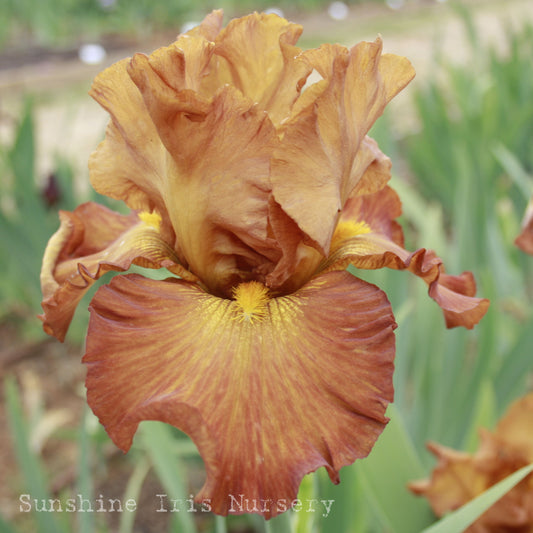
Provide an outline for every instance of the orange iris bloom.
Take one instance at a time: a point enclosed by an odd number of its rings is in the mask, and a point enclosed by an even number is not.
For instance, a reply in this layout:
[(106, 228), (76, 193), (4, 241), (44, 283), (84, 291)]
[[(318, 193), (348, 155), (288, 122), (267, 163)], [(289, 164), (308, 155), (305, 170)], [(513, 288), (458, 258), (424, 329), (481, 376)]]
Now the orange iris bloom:
[[(410, 488), (416, 494), (426, 497), (437, 516), (441, 516), (460, 507), (520, 468), (533, 463), (533, 392), (513, 402), (492, 433), (484, 429), (481, 433), (481, 442), (477, 451), (472, 454), (460, 452), (432, 442), (428, 447), (439, 460), (430, 479), (411, 483)], [(526, 477), (485, 512), (467, 529), (464, 533), (498, 533), (503, 532), (528, 533), (533, 531), (533, 473)]]
[(324, 465), (335, 484), (341, 467), (367, 455), (386, 424), (385, 408), (393, 400), (394, 318), (385, 293), (344, 270), (350, 264), (364, 269), (388, 268), (409, 270), (428, 283), (430, 296), (442, 307), (447, 325), (473, 327), (485, 313), (489, 302), (476, 298), (472, 274), (445, 275), (440, 259), (424, 248), (411, 253), (403, 249), (399, 198), (388, 185), (391, 162), (366, 134), (386, 105), (415, 75), (407, 59), (383, 53), (381, 40), (360, 43), (350, 49), (334, 44), (303, 52), (295, 46), (302, 28), (274, 15), (257, 14), (233, 20), (222, 30), (222, 13), (216, 11), (170, 46), (118, 62), (97, 76), (90, 94), (112, 115), (106, 136), (90, 160), (91, 181), (97, 192), (125, 202), (133, 211), (126, 217), (91, 202), (61, 214), (61, 226), (46, 248), (42, 273), (44, 330), (63, 340), (76, 305), (92, 283), (107, 271), (125, 271), (133, 264), (151, 268), (165, 267), (176, 276), (159, 282), (136, 274), (117, 276), (98, 290), (91, 303), (86, 355), (88, 402), (117, 446), (127, 452), (139, 422), (147, 419), (165, 421), (190, 434), (205, 461), (207, 479), (196, 500), (208, 500), (215, 513), (227, 514), (231, 495), (275, 503), (260, 510), (268, 518), (278, 513), (277, 500), (293, 501), (303, 476)]

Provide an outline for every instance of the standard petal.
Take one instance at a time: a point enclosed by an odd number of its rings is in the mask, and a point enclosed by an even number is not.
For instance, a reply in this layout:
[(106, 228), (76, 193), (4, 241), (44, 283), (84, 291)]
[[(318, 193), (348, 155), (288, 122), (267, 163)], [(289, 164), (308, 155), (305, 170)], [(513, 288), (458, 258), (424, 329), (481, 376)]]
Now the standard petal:
[(292, 106), (312, 69), (309, 64), (299, 57), (301, 50), (295, 46), (303, 28), (273, 14), (261, 14), (255, 13), (249, 16), (232, 20), (217, 38), (215, 53), (227, 61), (227, 67), (231, 73), (233, 85), (254, 102), (258, 103), (261, 109), (266, 110), (275, 125), (279, 125), (282, 120), (288, 118)]
[(443, 311), (447, 327), (463, 326), (470, 329), (482, 319), (490, 304), (487, 299), (475, 298), (476, 285), (471, 272), (464, 272), (458, 276), (452, 276), (445, 273), (441, 259), (431, 250), (419, 249), (414, 252), (409, 252), (403, 248), (403, 236), (400, 226), (393, 220), (401, 213), (401, 205), (396, 194), (389, 186), (376, 193), (350, 198), (334, 236), (328, 257), (320, 265), (319, 270), (327, 271), (346, 268), (350, 263), (358, 268), (369, 269), (389, 268), (401, 270), (405, 269), (422, 278), (429, 286), (428, 295), (436, 301)]
[(128, 216), (118, 214), (100, 205), (89, 202), (78, 207), (72, 212), (60, 211), (61, 227), (51, 238), (45, 251), (41, 274), (41, 283), (43, 295), (42, 307), (45, 313), (40, 316), (45, 332), (63, 341), (77, 305), (91, 285), (105, 273), (111, 271), (125, 271), (133, 264), (149, 268), (166, 268), (185, 279), (192, 281), (197, 279), (180, 265), (175, 253), (161, 237), (158, 226), (160, 220), (154, 215), (143, 219), (133, 213)]
[[(366, 135), (373, 123), (382, 113), (386, 105), (415, 75), (410, 63), (404, 58), (390, 55), (381, 55), (382, 43), (379, 39), (372, 43), (360, 43), (349, 50), (340, 46), (324, 46), (303, 54), (311, 66), (317, 69), (324, 79), (302, 93), (303, 104), (296, 102), (295, 107), (298, 111), (283, 127), (283, 142), (274, 152), (272, 163), (272, 184), (275, 199), (325, 255), (340, 212), (369, 166), (379, 157), (375, 145), (368, 141)], [(360, 192), (369, 192), (379, 188), (366, 183)], [(332, 222), (324, 225), (324, 220)]]
[[(165, 203), (162, 195), (166, 178), (173, 173), (173, 164), (148, 111), (141, 94), (129, 75), (131, 58), (126, 58), (110, 67), (97, 76), (93, 83), (90, 94), (100, 105), (110, 113), (112, 121), (108, 127), (105, 139), (91, 157), (89, 165), (93, 187), (102, 194), (125, 201), (132, 209), (152, 211), (156, 208), (165, 217)], [(169, 46), (158, 49), (149, 58), (141, 55), (167, 84), (175, 90), (196, 91), (207, 73), (214, 46), (212, 42), (222, 27), (222, 11), (214, 11), (198, 26)]]
[[(88, 402), (118, 447), (128, 451), (138, 424), (145, 419), (163, 420), (189, 433), (197, 445), (206, 465), (207, 479), (196, 499), (209, 501), (215, 513), (258, 512), (269, 518), (290, 507), (303, 476), (323, 465), (337, 484), (339, 468), (367, 455), (386, 424), (385, 410), (393, 395), (394, 320), (386, 296), (379, 289), (344, 272), (333, 272), (317, 277), (293, 295), (270, 299), (257, 281), (258, 290), (247, 299), (228, 300), (210, 296), (195, 285), (181, 281), (158, 282), (135, 275), (119, 276), (98, 290), (92, 302), (86, 355)], [(238, 508), (232, 498), (258, 502), (257, 508)]]
[(270, 157), (273, 143), (277, 142), (275, 130), (267, 115), (236, 89), (230, 86), (222, 87), (209, 102), (192, 93), (172, 90), (145, 56), (136, 56), (130, 67), (130, 73), (142, 94), (152, 118), (173, 162), (162, 188), (162, 196), (168, 200), (166, 208), (176, 235), (176, 245), (192, 272), (199, 276), (214, 294), (231, 296), (231, 287), (237, 282), (270, 271), (281, 254), (278, 244), (268, 237), (268, 204), (271, 191), (269, 176)]
[(165, 210), (165, 203), (161, 194), (167, 171), (167, 163), (168, 155), (144, 104), (141, 95), (127, 73), (129, 58), (114, 64), (96, 77), (89, 94), (105, 109), (110, 113), (112, 119), (106, 132), (106, 137), (89, 159), (90, 180), (95, 190), (101, 194), (124, 201), (130, 208), (150, 212), (156, 209), (163, 214)]

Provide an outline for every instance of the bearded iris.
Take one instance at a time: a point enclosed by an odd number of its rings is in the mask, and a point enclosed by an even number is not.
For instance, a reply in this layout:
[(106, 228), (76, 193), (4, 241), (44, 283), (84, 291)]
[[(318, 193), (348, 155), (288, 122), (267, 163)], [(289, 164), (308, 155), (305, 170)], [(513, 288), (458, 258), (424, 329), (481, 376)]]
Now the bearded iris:
[(159, 282), (136, 274), (124, 274), (99, 288), (92, 301), (86, 353), (88, 402), (117, 446), (127, 452), (139, 422), (150, 419), (169, 423), (190, 434), (204, 460), (208, 478), (196, 499), (208, 500), (215, 513), (228, 514), (231, 495), (274, 503), (260, 510), (268, 518), (280, 511), (275, 501), (293, 501), (303, 475), (324, 466), (333, 482), (338, 482), (339, 468), (367, 455), (386, 424), (385, 408), (393, 400), (394, 316), (384, 292), (347, 272), (345, 267), (407, 269), (428, 283), (430, 296), (442, 307), (447, 325), (473, 327), (485, 313), (489, 302), (476, 297), (472, 274), (445, 275), (441, 260), (430, 250), (405, 251), (398, 217), (402, 209), (398, 196), (388, 185), (391, 163), (367, 133), (388, 102), (414, 77), (413, 68), (405, 58), (383, 53), (381, 40), (359, 43), (350, 49), (334, 44), (303, 52), (295, 46), (302, 28), (274, 15), (257, 14), (233, 20), (222, 30), (222, 12), (213, 12), (197, 27), (149, 56), (137, 54), (114, 65), (96, 77), (90, 94), (112, 115), (106, 136), (89, 161), (91, 181), (96, 191), (127, 203), (132, 214), (123, 216), (91, 202), (60, 215), (61, 227), (50, 241), (42, 264), (44, 331), (63, 340), (76, 305), (89, 287), (108, 270), (125, 271), (132, 265), (167, 269), (176, 276)]
[[(480, 443), (478, 449), (473, 453), (460, 452), (433, 442), (428, 444), (428, 449), (439, 459), (430, 479), (410, 483), (410, 489), (416, 494), (426, 497), (437, 516), (441, 516), (462, 506), (519, 469), (533, 463), (533, 393), (529, 393), (513, 402), (492, 432), (482, 428), (480, 432)], [(467, 533), (516, 532), (529, 532), (533, 530), (533, 474), (529, 474), (494, 504), (464, 531)]]

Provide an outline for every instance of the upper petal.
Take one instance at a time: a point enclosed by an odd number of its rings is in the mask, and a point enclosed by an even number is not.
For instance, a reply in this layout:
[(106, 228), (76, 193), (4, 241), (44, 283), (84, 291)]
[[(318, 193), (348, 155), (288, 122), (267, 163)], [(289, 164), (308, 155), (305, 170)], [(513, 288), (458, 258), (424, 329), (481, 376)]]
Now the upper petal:
[(97, 279), (110, 270), (125, 271), (133, 264), (149, 268), (158, 268), (165, 267), (176, 274), (192, 281), (197, 279), (182, 267), (172, 249), (161, 237), (157, 224), (146, 222), (133, 213), (128, 216), (118, 214), (100, 205), (91, 202), (81, 205), (72, 212), (60, 211), (61, 226), (51, 238), (44, 253), (41, 275), (44, 314), (40, 316), (45, 332), (63, 341), (76, 308), (85, 293)]
[[(481, 320), (490, 305), (487, 299), (475, 298), (476, 285), (471, 272), (464, 272), (458, 276), (452, 276), (445, 273), (442, 261), (434, 252), (421, 248), (412, 253), (403, 248), (403, 235), (400, 227), (394, 219), (401, 213), (401, 204), (396, 194), (389, 186), (379, 192), (350, 198), (346, 206), (346, 212), (343, 216), (334, 236), (330, 252), (319, 268), (321, 270), (344, 269), (349, 263), (358, 268), (375, 269), (386, 267), (401, 270), (406, 269), (423, 279), (429, 286), (429, 294), (439, 305), (443, 311), (447, 327), (463, 326), (470, 329)], [(364, 232), (358, 231), (361, 223), (367, 228)]]
[(220, 34), (216, 42), (215, 54), (227, 60), (227, 67), (231, 73), (233, 85), (268, 113), (273, 123), (279, 125), (282, 120), (288, 118), (291, 108), (312, 68), (299, 57), (301, 50), (294, 46), (302, 32), (302, 27), (291, 23), (273, 14), (255, 14), (232, 20)]
[(91, 156), (89, 166), (91, 182), (96, 191), (109, 197), (125, 201), (127, 205), (133, 209), (143, 210), (151, 212), (155, 207), (163, 214), (165, 203), (161, 193), (167, 169), (167, 154), (137, 88), (128, 75), (127, 69), (130, 59), (128, 58), (113, 65), (95, 77), (90, 93), (96, 101), (110, 113), (112, 119), (106, 132), (106, 137)]
[(268, 518), (284, 510), (275, 504), (284, 501), (289, 508), (304, 475), (324, 465), (335, 483), (341, 467), (367, 455), (386, 423), (385, 409), (393, 394), (394, 321), (388, 301), (382, 291), (344, 272), (334, 272), (318, 277), (291, 296), (257, 300), (257, 319), (252, 317), (253, 306), (211, 296), (192, 284), (184, 282), (157, 282), (133, 275), (115, 277), (110, 284), (100, 288), (93, 300), (86, 353), (88, 402), (116, 444), (127, 451), (139, 422), (146, 419), (162, 420), (184, 430), (194, 439), (206, 464), (207, 480), (197, 499), (207, 499), (215, 513), (227, 514), (231, 509), (230, 494), (268, 503), (261, 509), (243, 509), (239, 512), (260, 512)]
[[(372, 43), (360, 43), (349, 50), (339, 46), (326, 45), (303, 54), (311, 66), (317, 69), (324, 79), (304, 91), (295, 105), (295, 111), (283, 128), (282, 144), (275, 150), (272, 163), (272, 184), (275, 199), (325, 255), (340, 212), (370, 164), (378, 157), (375, 145), (366, 139), (366, 134), (392, 97), (412, 79), (414, 72), (410, 64), (405, 58), (389, 55), (381, 55), (382, 43), (379, 39)], [(377, 190), (367, 183), (368, 190)]]

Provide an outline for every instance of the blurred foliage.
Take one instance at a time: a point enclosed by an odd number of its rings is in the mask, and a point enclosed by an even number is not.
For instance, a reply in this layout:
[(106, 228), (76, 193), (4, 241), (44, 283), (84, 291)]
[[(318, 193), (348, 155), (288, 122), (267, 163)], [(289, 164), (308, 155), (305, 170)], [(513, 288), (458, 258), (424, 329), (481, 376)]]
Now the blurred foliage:
[[(533, 260), (513, 245), (526, 204), (533, 189), (533, 99), (533, 73), (529, 65), (533, 52), (533, 28), (528, 26), (508, 32), (508, 53), (503, 56), (481, 45), (473, 21), (463, 12), (473, 51), (471, 62), (463, 66), (438, 62), (439, 73), (414, 94), (413, 110), (419, 130), (400, 140), (391, 136), (393, 116), (386, 114), (371, 132), (385, 152), (405, 163), (406, 175), (392, 179), (404, 205), (403, 221), (409, 249), (432, 245), (452, 275), (472, 269), (478, 283), (478, 295), (492, 299), (488, 314), (473, 331), (445, 329), (440, 309), (427, 296), (427, 286), (403, 271), (353, 271), (356, 275), (380, 285), (390, 298), (398, 324), (395, 381), (395, 404), (388, 409), (391, 421), (369, 457), (341, 470), (341, 484), (334, 487), (322, 470), (305, 478), (299, 491), (302, 498), (335, 499), (330, 515), (289, 513), (266, 523), (256, 516), (222, 518), (210, 516), (204, 521), (185, 513), (172, 515), (169, 531), (326, 532), (396, 533), (437, 532), (458, 533), (527, 471), (520, 472), (464, 508), (437, 522), (425, 500), (413, 497), (405, 487), (408, 481), (428, 476), (435, 460), (424, 450), (428, 439), (466, 451), (476, 448), (479, 427), (491, 428), (510, 402), (530, 388), (533, 371)], [(46, 207), (49, 200), (35, 184), (32, 112), (30, 103), (20, 122), (15, 142), (2, 150), (2, 204), (0, 212), (0, 263), (6, 274), (0, 281), (0, 294), (3, 314), (15, 308), (35, 309), (39, 301), (38, 271), (44, 245), (57, 226), (57, 207), (71, 209), (81, 201), (73, 192), (72, 173), (65, 162), (58, 164), (56, 177), (61, 196), (52, 208)], [(144, 421), (129, 456), (130, 477), (121, 499), (137, 498), (149, 471), (156, 474), (163, 489), (174, 498), (189, 499), (188, 474), (201, 464), (192, 442), (171, 427)], [(22, 413), (15, 384), (8, 381), (6, 388), (11, 427), (20, 466), (23, 490), (48, 499), (45, 461), (26, 447), (32, 426)], [(75, 437), (79, 444), (77, 488), (88, 498), (92, 497), (100, 470), (94, 466), (105, 459), (97, 452), (107, 436), (88, 412)], [(61, 531), (69, 527), (53, 523), (56, 517), (33, 516), (37, 531)], [(95, 517), (78, 515), (80, 531), (107, 531), (105, 524), (90, 522)], [(135, 514), (121, 515), (119, 532), (135, 531)]]
[(41, 292), (39, 279), (41, 260), (46, 244), (51, 236), (59, 227), (58, 209), (72, 210), (82, 201), (95, 200), (106, 203), (105, 199), (91, 189), (87, 196), (82, 198), (75, 191), (72, 168), (67, 161), (59, 157), (55, 160), (55, 170), (43, 179), (36, 177), (36, 164), (35, 129), (33, 115), (33, 102), (29, 99), (26, 103), (22, 116), (15, 130), (14, 140), (10, 146), (0, 146), (0, 267), (3, 274), (0, 278), (0, 320), (8, 315), (22, 319), (26, 336), (33, 336), (40, 331), (39, 322), (35, 320), (35, 315), (40, 312)]
[[(191, 20), (201, 20), (210, 10), (222, 8), (227, 14), (232, 16), (254, 11), (262, 11), (275, 6), (289, 13), (314, 10), (327, 6), (332, 2), (325, 0), (279, 0), (275, 3), (268, 0), (174, 0), (170, 1), (156, 0), (137, 0), (133, 1), (115, 0), (47, 0), (37, 2), (30, 0), (1, 0), (0, 5), (0, 46), (8, 44), (12, 47), (35, 45), (64, 45), (84, 39), (93, 39), (106, 35), (145, 35), (158, 30), (174, 29)], [(364, 0), (366, 4), (373, 2), (383, 3), (385, 0)], [(353, 0), (344, 2), (348, 4), (362, 3), (362, 0)]]

